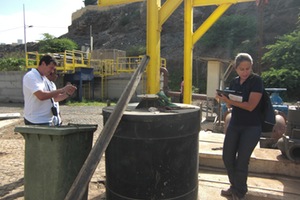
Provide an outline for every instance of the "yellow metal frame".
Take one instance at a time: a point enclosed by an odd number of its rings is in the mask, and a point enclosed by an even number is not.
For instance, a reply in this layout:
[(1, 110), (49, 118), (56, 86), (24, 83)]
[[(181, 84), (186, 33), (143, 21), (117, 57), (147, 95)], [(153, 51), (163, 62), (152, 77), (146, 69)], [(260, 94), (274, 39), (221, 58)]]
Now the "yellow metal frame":
[[(77, 68), (94, 68), (94, 75), (103, 77), (110, 76), (122, 73), (133, 73), (136, 69), (142, 60), (143, 56), (128, 57), (117, 57), (117, 60), (112, 59), (90, 59), (90, 54), (86, 54), (85, 52), (75, 51), (66, 51), (63, 53), (53, 53), (49, 55), (53, 56), (57, 60), (58, 64), (56, 68), (60, 73), (74, 73)], [(26, 69), (33, 68), (37, 68), (41, 57), (46, 54), (40, 54), (37, 52), (27, 52), (26, 57)], [(160, 66), (166, 67), (166, 58), (161, 58), (160, 62)], [(29, 64), (33, 61), (33, 65)]]
[[(184, 103), (190, 104), (192, 99), (192, 71), (193, 49), (194, 45), (222, 15), (232, 4), (250, 2), (256, 1), (254, 0), (168, 0), (161, 6), (161, 0), (147, 0), (147, 55), (150, 56), (150, 61), (147, 67), (147, 93), (154, 94), (159, 91), (160, 75), (159, 73), (160, 69), (160, 43), (161, 39), (160, 35), (161, 29), (163, 24), (182, 2), (184, 2), (184, 78)], [(214, 5), (218, 5), (216, 9), (202, 25), (194, 32), (193, 29), (193, 8), (201, 6), (211, 6)], [(98, 6), (106, 6), (138, 2), (142, 2), (145, 0), (98, 0)]]
[(89, 62), (91, 62), (91, 67), (94, 68), (94, 75), (103, 77), (107, 76), (111, 76), (117, 73), (116, 66), (116, 64), (114, 60), (112, 59), (107, 59), (103, 60), (97, 59), (93, 59)]
[[(184, 41), (184, 93), (183, 102), (191, 105), (192, 99), (192, 71), (193, 49), (195, 44), (209, 29), (225, 12), (225, 11), (229, 9), (232, 4), (247, 2), (252, 2), (256, 0), (184, 0)], [(193, 31), (193, 8), (203, 6), (211, 6), (216, 5), (218, 6), (213, 12), (196, 31)]]
[[(117, 57), (117, 60), (111, 59), (91, 59), (91, 54), (79, 51), (73, 50), (75, 51), (68, 51), (68, 50), (62, 53), (51, 53), (50, 55), (54, 57), (57, 60), (58, 64), (56, 67), (57, 71), (62, 74), (68, 73), (68, 74), (76, 72), (76, 68), (94, 68), (93, 72), (95, 76), (101, 77), (101, 84), (102, 90), (101, 96), (104, 100), (105, 93), (104, 86), (105, 81), (107, 81), (106, 77), (116, 75), (122, 73), (133, 73), (138, 67), (143, 57), (144, 56), (128, 57)], [(46, 54), (40, 54), (37, 52), (26, 52), (26, 68), (28, 69), (33, 68), (37, 68), (41, 57)], [(166, 67), (166, 58), (160, 58), (160, 67)], [(145, 92), (148, 86), (144, 83), (146, 79), (142, 77), (142, 87)]]
[[(52, 53), (48, 54), (50, 55), (56, 59), (58, 63), (57, 68), (56, 66), (57, 71), (64, 73), (74, 73), (76, 68), (90, 68), (90, 53), (82, 52), (83, 51), (71, 50), (73, 51), (66, 50), (65, 52), (59, 53)], [(26, 57), (26, 67), (27, 69), (32, 68), (37, 68), (41, 57), (46, 54), (40, 54), (37, 52), (27, 52)], [(35, 63), (31, 66), (30, 64), (31, 62)]]

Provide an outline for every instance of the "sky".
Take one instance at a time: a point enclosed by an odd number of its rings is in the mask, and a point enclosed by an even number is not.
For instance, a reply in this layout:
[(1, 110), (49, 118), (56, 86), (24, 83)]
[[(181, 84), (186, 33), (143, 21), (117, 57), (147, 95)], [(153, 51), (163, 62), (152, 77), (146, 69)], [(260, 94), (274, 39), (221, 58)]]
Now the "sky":
[[(36, 42), (39, 40), (43, 39), (43, 34), (48, 33), (54, 37), (58, 37), (68, 32), (68, 26), (71, 26), (72, 13), (77, 11), (84, 7), (83, 0), (0, 0), (0, 44), (8, 44), (17, 43), (19, 39), (24, 43), (25, 34), (27, 42)], [(24, 33), (24, 24), (26, 28), (26, 34)], [(25, 24), (24, 21), (24, 12), (25, 14)]]

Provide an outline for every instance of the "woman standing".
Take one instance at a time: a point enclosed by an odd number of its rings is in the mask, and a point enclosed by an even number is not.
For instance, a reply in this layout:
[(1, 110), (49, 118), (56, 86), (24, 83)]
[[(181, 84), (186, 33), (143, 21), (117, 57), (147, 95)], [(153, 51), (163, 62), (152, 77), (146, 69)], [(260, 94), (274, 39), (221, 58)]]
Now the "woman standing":
[(229, 180), (231, 185), (229, 189), (220, 191), (222, 196), (232, 196), (233, 200), (243, 199), (248, 190), (247, 186), (248, 168), (251, 155), (260, 138), (261, 132), (261, 115), (260, 100), (262, 96), (263, 88), (264, 88), (262, 79), (252, 71), (253, 59), (248, 53), (239, 53), (236, 57), (234, 63), (234, 67), (238, 75), (238, 76), (233, 79), (230, 84), (229, 89), (242, 93), (242, 102), (233, 101), (223, 95), (218, 95), (215, 97), (226, 103), (229, 108), (232, 108), (232, 116), (227, 129), (223, 146), (223, 161), (227, 171)]

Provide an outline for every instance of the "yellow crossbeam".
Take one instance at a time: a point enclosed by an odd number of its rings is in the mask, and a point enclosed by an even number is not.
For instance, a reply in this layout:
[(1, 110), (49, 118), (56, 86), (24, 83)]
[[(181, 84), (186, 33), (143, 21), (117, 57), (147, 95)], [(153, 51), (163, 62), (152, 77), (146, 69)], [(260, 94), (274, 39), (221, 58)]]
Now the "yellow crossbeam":
[(201, 25), (194, 33), (193, 36), (193, 45), (206, 33), (209, 29), (224, 13), (232, 4), (223, 4), (219, 6), (215, 9), (215, 10)]
[(160, 22), (159, 23), (161, 27), (165, 22), (171, 15), (180, 5), (183, 1), (184, 0), (174, 0), (170, 1), (171, 0), (167, 1), (166, 1), (161, 8), (159, 12), (159, 18)]

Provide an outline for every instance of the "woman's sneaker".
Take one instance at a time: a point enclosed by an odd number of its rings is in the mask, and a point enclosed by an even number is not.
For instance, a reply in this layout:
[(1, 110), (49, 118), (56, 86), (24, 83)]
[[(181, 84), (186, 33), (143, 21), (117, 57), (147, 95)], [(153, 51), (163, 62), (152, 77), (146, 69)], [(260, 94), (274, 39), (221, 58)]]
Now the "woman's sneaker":
[(232, 196), (232, 191), (230, 187), (229, 189), (225, 190), (221, 190), (221, 195), (224, 196)]

